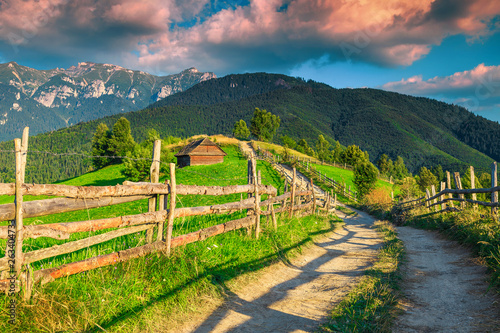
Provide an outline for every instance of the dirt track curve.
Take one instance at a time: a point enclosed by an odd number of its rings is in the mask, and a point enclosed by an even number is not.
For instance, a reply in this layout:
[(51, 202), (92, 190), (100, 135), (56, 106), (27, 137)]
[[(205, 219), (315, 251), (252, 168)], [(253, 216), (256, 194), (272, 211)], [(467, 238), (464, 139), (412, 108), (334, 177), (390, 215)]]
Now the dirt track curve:
[[(345, 225), (333, 232), (304, 251), (302, 255), (293, 259), (289, 265), (280, 262), (264, 269), (260, 272), (256, 273), (258, 277), (240, 290), (231, 290), (226, 301), (211, 313), (203, 315), (188, 323), (179, 331), (200, 333), (205, 332), (310, 332), (317, 328), (326, 318), (333, 307), (356, 285), (366, 269), (371, 267), (376, 257), (381, 240), (372, 227), (375, 219), (367, 214), (359, 212), (349, 217), (339, 211), (338, 216), (345, 220)], [(243, 149), (254, 155), (252, 147), (244, 144)]]
[(278, 263), (264, 269), (258, 275), (258, 279), (245, 286), (243, 290), (232, 290), (226, 302), (212, 313), (202, 317), (186, 325), (180, 332), (310, 332), (317, 328), (326, 318), (330, 310), (356, 285), (366, 269), (370, 267), (375, 259), (381, 241), (372, 227), (374, 219), (365, 213), (360, 213), (353, 217), (346, 216), (339, 212), (340, 217), (345, 218), (345, 225), (304, 251), (304, 254), (292, 260), (291, 265)]

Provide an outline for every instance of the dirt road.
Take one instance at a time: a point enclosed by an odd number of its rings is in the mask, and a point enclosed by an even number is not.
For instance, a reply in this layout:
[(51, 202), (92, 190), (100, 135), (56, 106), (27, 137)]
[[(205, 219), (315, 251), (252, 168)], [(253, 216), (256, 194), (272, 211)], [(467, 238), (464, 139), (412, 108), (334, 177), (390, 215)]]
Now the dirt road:
[(488, 286), (486, 279), (486, 267), (475, 264), (468, 251), (454, 242), (443, 239), (438, 233), (409, 227), (397, 227), (399, 238), (404, 242), (407, 253), (407, 262), (404, 266), (405, 277), (402, 289), (407, 297), (401, 303), (404, 313), (398, 319), (392, 332), (500, 332), (500, 306), (498, 298), (494, 296), (494, 291), (487, 292)]
[(258, 279), (253, 280), (241, 290), (231, 290), (227, 301), (212, 313), (203, 316), (185, 326), (181, 331), (190, 332), (311, 332), (325, 320), (329, 312), (359, 281), (364, 271), (371, 266), (374, 261), (381, 242), (377, 233), (371, 228), (375, 219), (363, 212), (350, 217), (340, 213), (339, 214), (345, 221), (345, 226), (340, 228), (305, 251), (303, 255), (294, 259), (291, 265), (280, 263), (271, 266), (258, 273)]

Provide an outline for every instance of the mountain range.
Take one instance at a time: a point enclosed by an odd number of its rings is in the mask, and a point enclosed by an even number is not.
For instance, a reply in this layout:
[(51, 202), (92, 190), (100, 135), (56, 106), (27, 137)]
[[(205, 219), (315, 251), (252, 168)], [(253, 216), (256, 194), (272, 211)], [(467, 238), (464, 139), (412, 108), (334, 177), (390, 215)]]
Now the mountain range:
[[(249, 123), (256, 107), (272, 112), (281, 118), (281, 125), (274, 139), (278, 143), (281, 135), (287, 135), (297, 140), (304, 138), (313, 147), (320, 133), (333, 145), (337, 140), (344, 146), (355, 144), (369, 153), (370, 159), (373, 163), (384, 153), (394, 160), (400, 155), (412, 173), (416, 173), (421, 166), (431, 167), (440, 164), (444, 170), (463, 172), (469, 165), (475, 166), (478, 172), (489, 172), (491, 161), (500, 159), (500, 142), (494, 138), (500, 137), (500, 124), (475, 115), (462, 107), (426, 98), (416, 97), (374, 89), (336, 89), (324, 84), (278, 74), (250, 73), (230, 75), (203, 81), (186, 90), (156, 101), (142, 110), (113, 115), (38, 135), (30, 138), (30, 149), (58, 153), (89, 153), (92, 136), (99, 123), (103, 122), (110, 128), (122, 115), (130, 121), (134, 138), (139, 142), (145, 139), (149, 129), (155, 129), (163, 138), (169, 135), (187, 137), (198, 134), (231, 134), (235, 122), (242, 119)], [(77, 175), (87, 171), (91, 163), (90, 159), (73, 156), (65, 158), (53, 158), (48, 155), (39, 154), (28, 158), (27, 178), (36, 182), (52, 181)], [(12, 173), (9, 166), (13, 164), (13, 157), (3, 154), (0, 159), (0, 175), (5, 181)], [(0, 144), (0, 149), (12, 149), (12, 141)], [(22, 126), (18, 126), (16, 136), (20, 137)]]
[(196, 68), (189, 68), (180, 73), (166, 76), (156, 76), (144, 72), (127, 69), (117, 65), (82, 62), (67, 69), (58, 68), (49, 70), (39, 70), (19, 65), (13, 61), (5, 64), (0, 64), (0, 141), (13, 139), (21, 127), (29, 126), (32, 134), (41, 133), (73, 125), (77, 123), (115, 114), (143, 109), (150, 104), (171, 95), (185, 90), (202, 81), (216, 78), (215, 74), (199, 72)]

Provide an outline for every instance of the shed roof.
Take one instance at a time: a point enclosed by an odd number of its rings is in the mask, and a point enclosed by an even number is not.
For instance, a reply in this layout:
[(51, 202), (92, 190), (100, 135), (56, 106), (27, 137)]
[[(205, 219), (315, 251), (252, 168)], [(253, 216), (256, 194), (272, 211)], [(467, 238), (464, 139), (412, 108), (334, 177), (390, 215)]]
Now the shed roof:
[(216, 144), (207, 138), (196, 140), (191, 142), (185, 146), (176, 154), (174, 156), (178, 157), (183, 156), (226, 156), (227, 154)]

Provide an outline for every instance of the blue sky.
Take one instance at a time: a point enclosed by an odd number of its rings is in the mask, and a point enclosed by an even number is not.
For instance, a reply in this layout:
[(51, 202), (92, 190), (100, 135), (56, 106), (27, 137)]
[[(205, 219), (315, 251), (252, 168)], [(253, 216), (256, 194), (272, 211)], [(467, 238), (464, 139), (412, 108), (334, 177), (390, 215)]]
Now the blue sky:
[(66, 68), (83, 61), (111, 63), (160, 75), (175, 73), (193, 66), (202, 71), (213, 71), (219, 76), (235, 73), (264, 71), (292, 75), (327, 83), (335, 88), (354, 87), (369, 87), (434, 98), (461, 105), (489, 119), (500, 121), (500, 2), (491, 0), (426, 0), (416, 1), (376, 0), (323, 0), (260, 0), (238, 1), (180, 0), (74, 0), (0, 0), (0, 62), (16, 61), (20, 64), (39, 69)]

